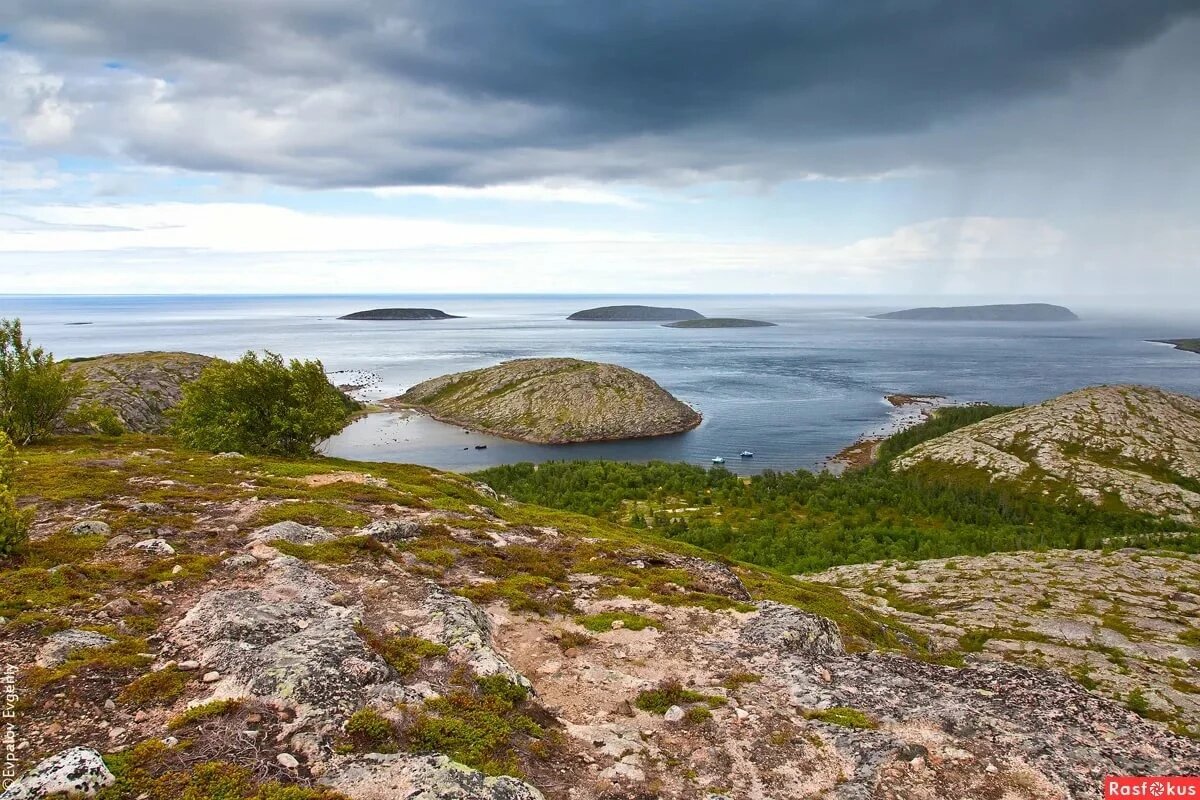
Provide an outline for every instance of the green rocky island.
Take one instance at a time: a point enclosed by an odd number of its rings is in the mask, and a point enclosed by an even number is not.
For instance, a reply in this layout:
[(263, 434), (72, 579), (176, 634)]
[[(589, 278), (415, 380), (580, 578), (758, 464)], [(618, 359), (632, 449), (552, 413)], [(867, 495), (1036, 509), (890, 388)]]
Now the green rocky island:
[(649, 377), (620, 366), (565, 358), (516, 359), (488, 368), (443, 376), (419, 384), (386, 403), (392, 407), (417, 408), (438, 419), (507, 438), (530, 442), (555, 444), (645, 438), (681, 433), (699, 425), (702, 415), (670, 394)]
[(340, 320), (407, 321), (415, 321), (457, 319), (463, 317), (448, 314), (438, 309), (420, 308), (381, 308), (356, 312), (339, 317)]
[(1185, 339), (1151, 340), (1157, 343), (1173, 345), (1176, 349), (1188, 352), (1196, 353), (1200, 353), (1200, 338), (1183, 338)]
[(580, 321), (663, 321), (697, 320), (703, 318), (703, 314), (691, 309), (637, 305), (618, 305), (587, 309), (573, 313), (566, 319)]
[(1077, 321), (1079, 317), (1066, 307), (1042, 303), (1029, 303), (1027, 304), (1003, 304), (948, 307), (927, 307), (910, 309), (874, 315), (872, 319), (893, 320), (936, 321), (990, 321), (1045, 322)]
[(706, 329), (729, 328), (774, 327), (775, 323), (765, 321), (733, 318), (707, 318), (682, 320), (664, 324), (663, 327), (676, 328), (695, 328)]

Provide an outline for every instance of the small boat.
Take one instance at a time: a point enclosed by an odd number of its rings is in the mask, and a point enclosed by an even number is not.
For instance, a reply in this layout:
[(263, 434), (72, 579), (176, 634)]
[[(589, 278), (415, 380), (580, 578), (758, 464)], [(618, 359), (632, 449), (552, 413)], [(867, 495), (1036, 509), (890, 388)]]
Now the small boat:
[(476, 445), (475, 448), (477, 450), (483, 450), (487, 449), (487, 445)]
[(740, 453), (740, 457), (745, 458), (750, 458), (754, 457), (754, 452), (747, 450), (745, 450)]
[(712, 464), (724, 464), (726, 460), (722, 457), (718, 457), (711, 458)]

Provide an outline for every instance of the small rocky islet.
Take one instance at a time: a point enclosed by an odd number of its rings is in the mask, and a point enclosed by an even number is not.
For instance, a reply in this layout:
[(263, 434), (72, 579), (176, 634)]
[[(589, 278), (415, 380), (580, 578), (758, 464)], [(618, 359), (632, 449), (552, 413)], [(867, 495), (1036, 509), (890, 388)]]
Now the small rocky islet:
[(909, 309), (873, 315), (871, 319), (888, 320), (935, 321), (944, 321), (1035, 322), (1055, 322), (1078, 321), (1079, 317), (1069, 309), (1061, 306), (1043, 303), (1026, 303), (1024, 304), (1000, 304), (942, 307), (926, 307)]
[(620, 366), (568, 358), (515, 359), (487, 368), (443, 376), (419, 384), (385, 403), (394, 408), (416, 408), (439, 420), (511, 439), (535, 443), (556, 444), (648, 438), (685, 432), (701, 424), (701, 415), (646, 376)]
[(422, 308), (380, 308), (350, 313), (337, 318), (341, 320), (384, 321), (424, 321), (454, 319), (460, 319), (462, 316), (452, 315), (438, 309)]
[(734, 318), (706, 318), (699, 319), (682, 320), (664, 324), (663, 327), (689, 329), (713, 329), (738, 328), (775, 327), (776, 323), (757, 320)]
[(625, 322), (630, 321), (652, 321), (663, 322), (704, 319), (703, 315), (692, 309), (638, 305), (615, 305), (582, 310), (571, 314), (567, 319), (577, 321)]

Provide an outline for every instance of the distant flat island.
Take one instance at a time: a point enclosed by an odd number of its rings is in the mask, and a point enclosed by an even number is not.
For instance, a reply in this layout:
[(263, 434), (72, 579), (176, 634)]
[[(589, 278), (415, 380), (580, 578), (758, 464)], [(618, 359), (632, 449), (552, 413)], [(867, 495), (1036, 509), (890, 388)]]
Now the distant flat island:
[(765, 321), (734, 318), (702, 318), (681, 320), (664, 324), (663, 327), (676, 328), (740, 328), (763, 327), (774, 327), (775, 323)]
[(1151, 340), (1156, 343), (1173, 345), (1176, 349), (1189, 352), (1200, 354), (1200, 338), (1187, 338), (1183, 339)]
[(931, 321), (997, 321), (1042, 322), (1075, 321), (1079, 319), (1072, 311), (1062, 306), (1040, 303), (1028, 304), (1002, 304), (952, 307), (933, 307), (917, 308), (874, 315), (872, 319)]
[(379, 320), (386, 321), (455, 319), (463, 317), (448, 314), (438, 309), (418, 308), (381, 308), (351, 313), (337, 318), (343, 320)]
[(593, 308), (576, 312), (567, 317), (568, 320), (585, 321), (658, 321), (662, 322), (704, 319), (703, 315), (691, 309), (637, 305), (618, 305)]

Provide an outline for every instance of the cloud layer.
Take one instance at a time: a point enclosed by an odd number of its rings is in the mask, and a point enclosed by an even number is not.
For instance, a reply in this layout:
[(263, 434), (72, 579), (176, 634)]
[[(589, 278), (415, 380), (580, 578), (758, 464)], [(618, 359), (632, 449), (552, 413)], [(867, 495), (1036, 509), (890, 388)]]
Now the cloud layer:
[[(1051, 96), (1114, 72), (1125, 56), (1197, 15), (1197, 3), (1178, 0), (1069, 0), (1013, 6), (932, 0), (870, 4), (818, 0), (754, 3), (719, 0), (681, 7), (677, 0), (618, 0), (570, 4), (533, 0), (481, 3), (458, 0), (300, 0), (267, 2), (146, 0), (81, 3), (74, 0), (8, 0), (0, 29), (11, 36), (0, 48), (0, 119), (26, 147), (125, 156), (142, 162), (205, 172), (247, 174), (304, 186), (477, 185), (569, 178), (664, 183), (722, 179), (774, 180), (815, 174), (861, 175), (1002, 153), (1022, 143), (1020, 129), (963, 137), (975, 119)], [(947, 147), (943, 132), (958, 131)]]

